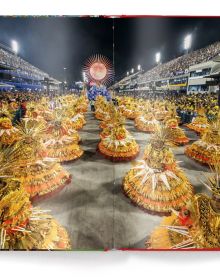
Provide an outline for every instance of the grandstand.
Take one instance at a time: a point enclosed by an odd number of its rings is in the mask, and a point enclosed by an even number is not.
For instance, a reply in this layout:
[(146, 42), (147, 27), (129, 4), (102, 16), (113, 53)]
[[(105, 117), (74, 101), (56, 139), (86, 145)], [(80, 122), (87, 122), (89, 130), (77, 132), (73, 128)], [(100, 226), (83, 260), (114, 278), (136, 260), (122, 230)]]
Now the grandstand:
[(45, 80), (50, 79), (51, 83), (51, 89), (58, 89), (60, 82), (57, 80), (51, 77), (47, 74), (15, 54), (7, 47), (2, 44), (0, 44), (0, 90), (8, 90), (14, 88), (20, 90), (24, 90), (41, 91), (45, 89)]
[(125, 78), (124, 78), (114, 85), (113, 86), (114, 89), (121, 92), (128, 91), (126, 92), (137, 90), (135, 91), (152, 90), (170, 90), (186, 92), (208, 92), (215, 91), (219, 88), (215, 87), (209, 87), (206, 83), (210, 80), (204, 77), (211, 73), (213, 68), (220, 67), (220, 62), (213, 61), (214, 58), (220, 54), (220, 42), (216, 42), (204, 48), (203, 48), (181, 56), (170, 61), (162, 64), (160, 64), (149, 70), (143, 73), (136, 73)]

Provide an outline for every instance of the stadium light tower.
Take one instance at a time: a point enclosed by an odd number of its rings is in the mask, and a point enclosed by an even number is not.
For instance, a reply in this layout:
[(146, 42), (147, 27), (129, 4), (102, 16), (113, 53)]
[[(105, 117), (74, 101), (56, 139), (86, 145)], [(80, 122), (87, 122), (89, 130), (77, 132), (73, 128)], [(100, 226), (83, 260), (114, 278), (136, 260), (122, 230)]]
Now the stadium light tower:
[(187, 54), (190, 48), (191, 48), (192, 40), (192, 36), (193, 35), (189, 34), (184, 38), (184, 48), (187, 52)]
[(160, 52), (157, 52), (155, 56), (156, 63), (159, 64), (161, 59), (161, 55)]
[(83, 70), (82, 74), (83, 78), (83, 82), (85, 83), (87, 81), (86, 76), (86, 74)]
[(19, 47), (17, 41), (13, 40), (12, 39), (11, 44), (12, 49), (15, 53), (16, 55), (18, 53)]
[(64, 75), (64, 80), (66, 80), (66, 72), (67, 68), (65, 67), (63, 67), (63, 75), (64, 73), (63, 77)]

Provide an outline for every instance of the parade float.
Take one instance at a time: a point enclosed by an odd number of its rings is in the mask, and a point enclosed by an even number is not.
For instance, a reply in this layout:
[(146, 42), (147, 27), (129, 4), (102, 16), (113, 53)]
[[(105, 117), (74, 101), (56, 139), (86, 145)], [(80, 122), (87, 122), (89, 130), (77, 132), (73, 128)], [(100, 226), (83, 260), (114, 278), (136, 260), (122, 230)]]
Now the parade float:
[[(106, 57), (102, 55), (98, 54), (97, 54), (88, 58), (84, 65), (83, 70), (84, 78), (84, 82), (87, 83), (88, 90), (87, 91), (88, 100), (91, 101), (96, 101), (98, 97), (102, 97), (102, 100), (109, 101), (111, 100), (111, 95), (107, 88), (108, 85), (113, 81), (114, 73), (114, 69), (112, 64), (110, 60)], [(97, 108), (97, 104), (96, 102), (96, 106)]]

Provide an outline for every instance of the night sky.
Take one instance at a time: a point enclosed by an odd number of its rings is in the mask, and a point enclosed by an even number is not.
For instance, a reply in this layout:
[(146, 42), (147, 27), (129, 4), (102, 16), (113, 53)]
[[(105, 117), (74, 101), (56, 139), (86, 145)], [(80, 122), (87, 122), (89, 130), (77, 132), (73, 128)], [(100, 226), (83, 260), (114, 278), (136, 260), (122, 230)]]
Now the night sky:
[[(113, 20), (108, 18), (50, 17), (0, 17), (0, 43), (10, 45), (12, 39), (17, 40), (20, 46), (19, 55), (34, 65), (60, 80), (65, 80), (63, 67), (67, 68), (66, 74), (68, 81), (73, 81), (82, 80), (82, 68), (86, 60), (92, 55), (97, 53), (106, 56), (111, 60), (113, 59), (113, 46), (112, 26)], [(198, 49), (216, 41), (220, 40), (220, 18), (215, 19), (203, 18), (122, 18), (114, 19), (115, 25), (115, 69), (116, 75), (115, 80), (120, 79), (129, 70), (139, 64), (146, 70), (154, 66), (155, 56), (155, 52), (161, 52), (162, 63), (184, 53), (183, 46), (183, 37), (189, 33), (193, 35), (192, 49)]]

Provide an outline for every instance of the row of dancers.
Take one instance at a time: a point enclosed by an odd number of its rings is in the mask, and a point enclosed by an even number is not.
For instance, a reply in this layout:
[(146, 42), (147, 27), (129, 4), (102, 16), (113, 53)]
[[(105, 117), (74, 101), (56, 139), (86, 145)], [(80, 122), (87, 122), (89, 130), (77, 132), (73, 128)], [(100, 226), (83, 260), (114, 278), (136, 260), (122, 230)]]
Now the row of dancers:
[(80, 138), (77, 131), (82, 128), (85, 123), (84, 113), (87, 112), (88, 102), (85, 96), (77, 97), (70, 95), (57, 97), (59, 106), (52, 108), (50, 106), (49, 98), (43, 96), (40, 100), (33, 102), (28, 102), (27, 109), (25, 117), (13, 126), (12, 124), (13, 114), (17, 107), (10, 104), (4, 104), (0, 109), (0, 145), (1, 143), (0, 155), (0, 249), (5, 250), (66, 250), (71, 249), (71, 246), (67, 231), (50, 215), (49, 210), (44, 210), (34, 206), (39, 200), (44, 199), (58, 192), (71, 182), (71, 176), (68, 172), (62, 165), (63, 162), (68, 162), (76, 159), (82, 156), (83, 152), (79, 145)]
[[(133, 163), (131, 168), (124, 177), (122, 190), (131, 202), (150, 214), (164, 216), (160, 226), (156, 228), (146, 242), (146, 249), (178, 249), (219, 248), (220, 244), (220, 179), (220, 118), (211, 124), (207, 123), (204, 130), (198, 132), (197, 125), (201, 128), (201, 120), (205, 120), (201, 110), (197, 118), (187, 127), (198, 133), (201, 138), (191, 144), (183, 129), (179, 127), (179, 119), (176, 115), (175, 108), (172, 104), (166, 104), (162, 101), (145, 102), (124, 97), (118, 99), (118, 108), (99, 97), (96, 102), (95, 117), (101, 121), (100, 126), (103, 130), (100, 134), (101, 141), (98, 146), (99, 151), (104, 157), (113, 161), (132, 161), (139, 153), (139, 147), (134, 138), (125, 127), (125, 118), (134, 120), (134, 124), (137, 129), (151, 134), (150, 141), (145, 148), (143, 158)], [(213, 175), (206, 178), (206, 185), (212, 193), (211, 198), (204, 194), (195, 194), (195, 190), (176, 160), (171, 147), (174, 148), (178, 145), (187, 145), (185, 153), (192, 158), (210, 166)]]

